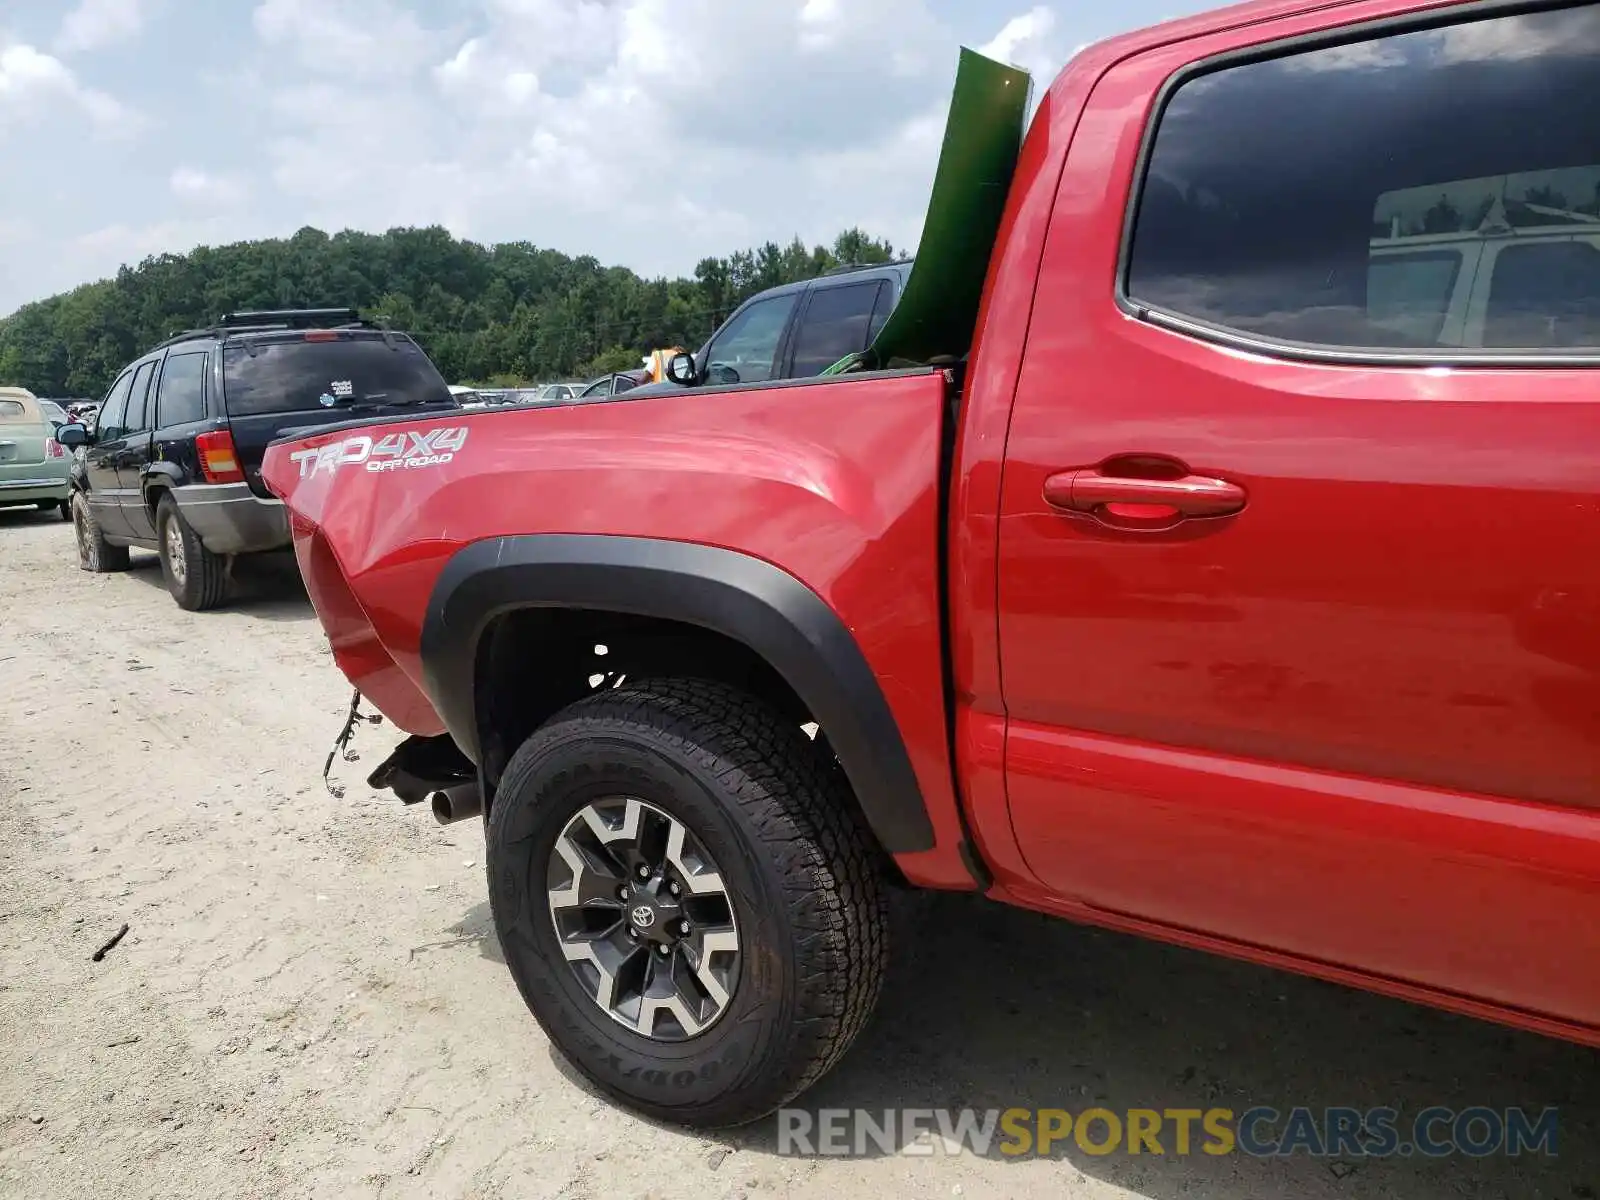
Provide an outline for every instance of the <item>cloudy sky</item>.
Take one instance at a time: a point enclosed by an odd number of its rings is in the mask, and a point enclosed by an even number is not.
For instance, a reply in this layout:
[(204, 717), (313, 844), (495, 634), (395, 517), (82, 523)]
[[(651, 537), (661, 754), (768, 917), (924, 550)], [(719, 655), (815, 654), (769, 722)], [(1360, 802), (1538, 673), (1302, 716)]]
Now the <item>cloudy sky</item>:
[(308, 223), (330, 231), (438, 223), (478, 241), (526, 240), (653, 274), (687, 272), (699, 257), (796, 234), (817, 242), (854, 223), (903, 245), (916, 241), (960, 44), (1032, 69), (1040, 91), (1080, 44), (1207, 5), (1191, 0), (543, 0), (0, 0), (0, 313), (157, 253), (253, 237), (288, 235)]

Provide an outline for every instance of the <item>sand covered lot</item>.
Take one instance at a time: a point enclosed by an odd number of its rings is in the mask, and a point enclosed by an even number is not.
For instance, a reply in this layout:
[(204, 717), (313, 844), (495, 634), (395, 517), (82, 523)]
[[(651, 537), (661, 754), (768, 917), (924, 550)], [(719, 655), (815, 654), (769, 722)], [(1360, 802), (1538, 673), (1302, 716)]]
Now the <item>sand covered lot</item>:
[[(840, 1069), (799, 1103), (810, 1109), (961, 1106), (1160, 1107), (1519, 1105), (1561, 1107), (1558, 1157), (1364, 1161), (1086, 1154), (1071, 1145), (1049, 1160), (881, 1152), (843, 1159), (781, 1156), (772, 1123), (710, 1138), (638, 1121), (590, 1094), (549, 1048), (501, 964), (487, 911), (480, 824), (438, 827), (427, 812), (369, 792), (361, 780), (397, 737), (387, 726), (357, 731), (359, 761), (335, 766), (344, 799), (325, 792), (319, 771), (349, 698), (290, 562), (252, 562), (230, 608), (188, 615), (167, 597), (151, 554), (127, 574), (92, 577), (75, 569), (70, 527), (54, 517), (0, 511), (0, 1197), (403, 1197), (630, 1198), (1149, 1197), (1595, 1200), (1600, 1193), (1600, 1055), (1569, 1046), (1241, 965), (1084, 930), (966, 897), (932, 897), (905, 907), (903, 948), (878, 1017)], [(125, 922), (129, 933), (98, 963), (90, 955)]]

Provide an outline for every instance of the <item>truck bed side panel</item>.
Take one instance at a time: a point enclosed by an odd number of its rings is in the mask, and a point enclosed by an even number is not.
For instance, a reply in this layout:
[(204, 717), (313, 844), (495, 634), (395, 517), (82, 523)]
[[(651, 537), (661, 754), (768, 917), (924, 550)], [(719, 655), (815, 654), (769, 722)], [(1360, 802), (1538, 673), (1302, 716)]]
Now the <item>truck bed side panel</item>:
[[(432, 734), (443, 728), (426, 695), (418, 641), (432, 587), (450, 556), (471, 541), (530, 533), (599, 534), (661, 538), (740, 551), (783, 568), (817, 593), (843, 619), (873, 670), (901, 731), (935, 829), (937, 860), (956, 853), (961, 834), (952, 785), (941, 678), (937, 476), (946, 376), (930, 371), (703, 392), (536, 410), (471, 413), (317, 435), (269, 450), (265, 477), (293, 509), (297, 555), (340, 664), (390, 718), (410, 732)], [(389, 438), (427, 443), (435, 454), (379, 455), (376, 447)]]

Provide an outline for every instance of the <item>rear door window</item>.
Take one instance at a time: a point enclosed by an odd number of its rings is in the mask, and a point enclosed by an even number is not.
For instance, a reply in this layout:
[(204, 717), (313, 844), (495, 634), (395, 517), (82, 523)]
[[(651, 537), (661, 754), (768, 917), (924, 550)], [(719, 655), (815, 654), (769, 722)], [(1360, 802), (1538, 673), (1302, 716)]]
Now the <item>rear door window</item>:
[(1580, 348), (1600, 346), (1600, 218), (1596, 218), (1596, 232), (1588, 237), (1558, 234), (1548, 240), (1502, 246), (1495, 258), (1487, 292), (1483, 342), (1486, 346)]
[(156, 363), (143, 363), (136, 368), (131, 384), (124, 423), (125, 432), (140, 432), (150, 428), (153, 416), (153, 397), (150, 392), (151, 379), (155, 372)]
[(208, 356), (204, 353), (169, 354), (163, 370), (159, 387), (159, 426), (163, 428), (201, 421), (205, 414), (205, 384)]
[(226, 346), (223, 353), (224, 393), (228, 414), (232, 417), (347, 407), (398, 406), (452, 403), (448, 385), (422, 350), (408, 338), (396, 336), (387, 342), (377, 335), (353, 336), (342, 333), (331, 337), (306, 337)]
[(873, 316), (880, 293), (887, 285), (879, 280), (842, 286), (820, 287), (812, 292), (796, 335), (792, 374), (797, 377), (815, 376), (847, 355), (863, 351), (868, 343)]
[(1373, 323), (1423, 345), (1438, 340), (1449, 311), (1463, 260), (1463, 252), (1459, 248), (1378, 256), (1371, 258), (1367, 276), (1367, 313)]
[(1600, 111), (1593, 99), (1600, 61), (1600, 6), (1592, 3), (1510, 13), (1344, 41), (1198, 72), (1177, 84), (1160, 114), (1136, 211), (1124, 287), (1134, 308), (1293, 347), (1412, 353), (1448, 359), (1463, 353), (1600, 353)]

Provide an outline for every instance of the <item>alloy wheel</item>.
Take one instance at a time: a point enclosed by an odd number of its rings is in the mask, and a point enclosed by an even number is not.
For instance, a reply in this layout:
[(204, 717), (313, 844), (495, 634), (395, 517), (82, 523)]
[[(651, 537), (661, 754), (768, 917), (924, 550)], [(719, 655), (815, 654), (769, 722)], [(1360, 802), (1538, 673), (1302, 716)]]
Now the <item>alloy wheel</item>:
[(651, 804), (633, 797), (614, 797), (585, 805), (569, 820), (556, 841), (548, 862), (548, 903), (561, 951), (586, 993), (606, 1014), (637, 1034), (663, 1041), (683, 1041), (706, 1031), (726, 1012), (738, 982), (740, 945), (736, 914), (719, 870), (700, 843), (680, 821)]
[(186, 563), (182, 533), (176, 517), (168, 519), (164, 532), (164, 541), (168, 566), (174, 581), (181, 586), (186, 580)]

